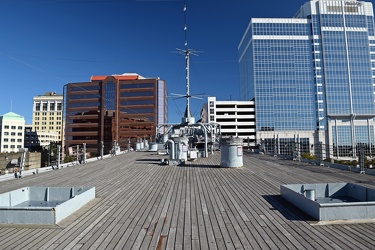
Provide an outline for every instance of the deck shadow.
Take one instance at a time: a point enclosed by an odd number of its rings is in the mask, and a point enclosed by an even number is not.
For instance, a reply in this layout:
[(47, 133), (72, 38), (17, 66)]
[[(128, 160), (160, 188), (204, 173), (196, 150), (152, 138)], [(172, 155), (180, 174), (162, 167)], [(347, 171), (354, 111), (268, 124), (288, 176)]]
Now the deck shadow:
[(149, 161), (156, 162), (160, 162), (161, 160), (162, 159), (157, 159), (153, 158), (151, 159), (137, 159), (136, 162), (140, 161), (143, 162)]
[(220, 168), (220, 166), (218, 165), (209, 165), (203, 164), (205, 165), (199, 164), (181, 164), (183, 165), (178, 165), (179, 167), (194, 168)]
[(298, 208), (284, 199), (283, 199), (281, 195), (262, 195), (263, 198), (272, 206), (271, 210), (277, 210), (286, 219), (292, 221), (315, 221), (315, 219), (308, 215)]
[(154, 159), (138, 159), (134, 161), (139, 164), (143, 163), (160, 165), (161, 165), (161, 159), (157, 159), (153, 158)]

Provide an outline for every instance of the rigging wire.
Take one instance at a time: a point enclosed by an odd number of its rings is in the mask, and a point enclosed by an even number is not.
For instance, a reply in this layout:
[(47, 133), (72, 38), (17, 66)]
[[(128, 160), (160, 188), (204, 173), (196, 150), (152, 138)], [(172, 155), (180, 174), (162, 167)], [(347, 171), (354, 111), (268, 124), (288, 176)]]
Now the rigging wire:
[[(79, 3), (92, 3), (125, 2), (129, 2), (133, 1), (138, 2), (176, 2), (182, 0), (111, 0), (95, 0), (81, 1), (78, 0), (74, 1), (43, 1), (35, 2), (33, 3), (51, 4), (64, 3), (68, 4)], [(68, 81), (62, 77), (50, 74), (45, 70), (32, 64), (26, 62), (13, 56), (26, 56), (39, 58), (44, 58), (36, 56), (17, 54), (12, 54), (0, 52), (0, 54), (29, 67), (67, 83)], [(184, 18), (185, 28), (184, 26), (185, 34), (185, 53), (194, 54), (196, 51), (188, 49), (187, 39), (186, 12), (186, 0), (184, 0)], [(67, 58), (47, 57), (43, 57), (46, 59), (83, 62), (101, 62), (96, 60), (80, 59)], [(68, 83), (81, 89), (86, 93), (90, 93), (96, 95), (97, 97), (101, 97), (104, 102), (109, 101), (115, 104), (114, 100), (110, 100), (106, 99), (93, 91), (88, 90), (80, 86), (73, 83)], [(138, 114), (141, 113), (133, 109), (128, 109)], [(189, 99), (191, 97), (189, 93), (185, 96)], [(159, 61), (155, 63), (160, 63)]]
[[(0, 55), (5, 55), (9, 58), (27, 66), (39, 71), (50, 76), (52, 76), (58, 79), (63, 81), (68, 82), (67, 80), (57, 76), (51, 75), (46, 71), (29, 63), (27, 63), (23, 61), (13, 57), (0, 52)], [(111, 102), (112, 104), (116, 104), (114, 100), (112, 99), (109, 100), (99, 94), (95, 93), (97, 92), (95, 91), (88, 90), (81, 86), (74, 83), (68, 83), (72, 86), (76, 87), (84, 91), (84, 92), (92, 94), (98, 97), (103, 99), (103, 102)], [(127, 110), (133, 111), (137, 114), (142, 114), (133, 109), (127, 108)]]

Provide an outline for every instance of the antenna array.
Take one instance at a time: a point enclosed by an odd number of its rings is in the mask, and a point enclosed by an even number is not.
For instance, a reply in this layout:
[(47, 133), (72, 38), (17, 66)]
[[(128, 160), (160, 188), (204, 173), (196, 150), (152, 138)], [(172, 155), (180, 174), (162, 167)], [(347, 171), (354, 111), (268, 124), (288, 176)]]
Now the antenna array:
[(191, 114), (190, 107), (190, 98), (192, 97), (190, 94), (190, 55), (198, 55), (196, 50), (192, 49), (189, 49), (188, 45), (187, 36), (187, 13), (186, 0), (184, 0), (184, 9), (183, 7), (184, 15), (184, 34), (185, 38), (184, 49), (178, 49), (177, 47), (177, 51), (181, 54), (185, 56), (185, 63), (186, 83), (185, 81), (186, 87), (186, 94), (184, 95), (175, 95), (177, 96), (186, 98), (186, 108), (183, 119), (183, 123), (194, 123), (194, 119)]

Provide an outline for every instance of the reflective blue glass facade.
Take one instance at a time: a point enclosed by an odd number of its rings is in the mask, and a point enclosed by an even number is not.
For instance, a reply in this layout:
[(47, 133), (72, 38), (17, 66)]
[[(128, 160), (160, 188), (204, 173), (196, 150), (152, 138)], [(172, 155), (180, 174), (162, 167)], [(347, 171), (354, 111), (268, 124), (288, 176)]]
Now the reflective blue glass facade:
[(274, 22), (253, 19), (251, 25), (252, 36), (247, 37), (249, 45), (239, 48), (246, 50), (241, 53), (240, 66), (243, 74), (245, 70), (245, 76), (241, 76), (241, 80), (244, 81), (241, 87), (242, 100), (250, 100), (255, 98), (256, 106), (256, 116), (257, 130), (265, 131), (286, 130), (313, 130), (316, 125), (316, 119), (313, 82), (312, 60), (309, 24), (306, 20), (295, 22), (291, 19)]
[[(330, 145), (334, 144), (354, 146), (359, 143), (366, 143), (373, 144), (374, 140), (373, 121), (375, 114), (374, 94), (375, 78), (375, 38), (373, 6), (370, 2), (331, 0), (311, 0), (303, 5), (293, 18), (252, 18), (238, 47), (239, 57), (240, 83), (241, 100), (255, 100), (256, 110), (256, 132), (267, 131), (310, 131), (313, 139)], [(320, 133), (317, 140), (315, 133)]]
[[(321, 24), (321, 39), (317, 51), (323, 55), (324, 67), (325, 91), (327, 106), (327, 115), (331, 117), (340, 116), (361, 115), (368, 115), (372, 116), (375, 112), (374, 107), (373, 83), (371, 65), (369, 41), (369, 35), (366, 26), (366, 20), (365, 16), (357, 16), (330, 14), (320, 16)], [(335, 22), (330, 24), (331, 19)]]

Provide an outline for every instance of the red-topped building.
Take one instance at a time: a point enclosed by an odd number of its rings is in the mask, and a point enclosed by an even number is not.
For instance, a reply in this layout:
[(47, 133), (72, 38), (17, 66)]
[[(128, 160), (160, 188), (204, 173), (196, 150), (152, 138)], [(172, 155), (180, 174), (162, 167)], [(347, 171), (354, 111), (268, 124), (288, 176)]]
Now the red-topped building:
[(145, 78), (137, 74), (124, 74), (122, 75), (100, 76), (92, 76), (89, 82), (70, 83), (64, 86), (65, 149), (67, 153), (69, 148), (86, 143), (86, 150), (93, 155), (99, 154), (101, 142), (102, 141), (104, 145), (104, 153), (109, 153), (115, 140), (118, 143), (121, 149), (127, 149), (129, 145), (133, 146), (136, 141), (145, 139), (150, 140), (155, 136), (157, 124), (167, 124), (167, 105), (166, 82), (157, 78)]

